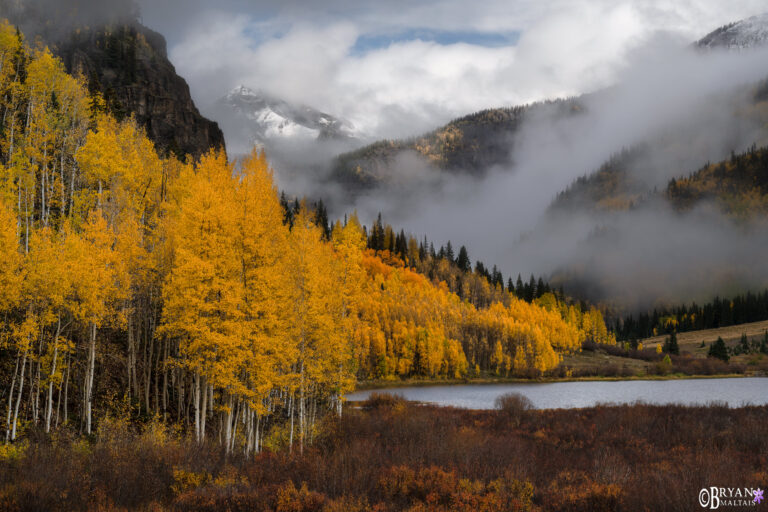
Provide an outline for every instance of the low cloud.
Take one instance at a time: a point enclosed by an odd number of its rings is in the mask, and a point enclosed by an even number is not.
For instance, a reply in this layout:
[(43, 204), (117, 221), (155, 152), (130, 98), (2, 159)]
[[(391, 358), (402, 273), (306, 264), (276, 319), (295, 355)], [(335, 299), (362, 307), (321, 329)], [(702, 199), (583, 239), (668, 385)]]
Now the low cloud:
[[(190, 81), (193, 95), (205, 112), (232, 87), (242, 84), (349, 119), (371, 138), (400, 138), (418, 134), (462, 114), (485, 108), (518, 104), (594, 91), (612, 84), (626, 64), (629, 53), (668, 30), (689, 41), (726, 22), (758, 12), (764, 7), (754, 0), (743, 0), (724, 6), (717, 2), (620, 1), (592, 0), (543, 2), (523, 1), (514, 3), (495, 1), (470, 6), (460, 1), (404, 3), (345, 2), (260, 2), (258, 8), (224, 0), (214, 8), (189, 9), (189, 14), (180, 13), (184, 26), (166, 23), (178, 35), (171, 40), (171, 57), (181, 74)], [(353, 50), (358, 37), (420, 27), (442, 30), (474, 30), (483, 32), (520, 31), (519, 39), (515, 45), (491, 47), (465, 43), (445, 44), (421, 40), (401, 41), (358, 55)], [(168, 0), (143, 5), (145, 23), (163, 29), (163, 21), (178, 3)]]

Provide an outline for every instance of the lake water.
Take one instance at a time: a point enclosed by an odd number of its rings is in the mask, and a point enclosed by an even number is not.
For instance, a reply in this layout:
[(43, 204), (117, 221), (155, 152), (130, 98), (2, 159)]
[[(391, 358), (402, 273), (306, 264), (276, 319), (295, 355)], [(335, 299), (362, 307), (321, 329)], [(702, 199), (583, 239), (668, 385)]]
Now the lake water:
[(614, 381), (588, 381), (547, 383), (436, 385), (413, 387), (404, 387), (359, 391), (347, 396), (347, 400), (364, 401), (372, 392), (399, 394), (412, 401), (474, 409), (493, 409), (495, 399), (502, 394), (513, 392), (519, 393), (529, 398), (537, 409), (590, 407), (600, 403), (631, 403), (637, 401), (659, 404), (674, 403), (689, 404), (705, 404), (712, 401), (726, 402), (731, 408), (748, 404), (759, 405), (768, 404), (768, 378), (734, 378)]

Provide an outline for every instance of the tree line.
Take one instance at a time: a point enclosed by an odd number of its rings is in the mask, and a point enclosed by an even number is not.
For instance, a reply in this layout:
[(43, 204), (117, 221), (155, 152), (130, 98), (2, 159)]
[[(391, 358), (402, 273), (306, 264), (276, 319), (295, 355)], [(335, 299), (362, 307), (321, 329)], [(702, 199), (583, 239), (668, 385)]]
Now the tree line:
[(756, 293), (749, 292), (730, 298), (717, 297), (710, 302), (700, 305), (694, 302), (690, 304), (667, 308), (656, 308), (652, 311), (617, 319), (613, 326), (618, 340), (625, 341), (636, 340), (663, 334), (724, 327), (759, 321), (768, 320), (768, 290)]

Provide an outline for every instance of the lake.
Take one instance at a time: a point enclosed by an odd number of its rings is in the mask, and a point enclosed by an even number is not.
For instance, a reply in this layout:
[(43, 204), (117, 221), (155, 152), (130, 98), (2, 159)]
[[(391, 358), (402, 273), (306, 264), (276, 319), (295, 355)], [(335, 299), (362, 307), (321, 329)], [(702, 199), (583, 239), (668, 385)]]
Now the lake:
[(364, 400), (372, 393), (389, 393), (402, 395), (408, 400), (447, 406), (475, 409), (493, 409), (495, 399), (502, 394), (513, 392), (522, 394), (531, 400), (537, 409), (590, 407), (600, 403), (612, 403), (621, 404), (639, 401), (657, 404), (677, 403), (690, 405), (707, 403), (713, 401), (725, 402), (733, 408), (748, 404), (759, 405), (768, 404), (768, 378), (754, 377), (750, 378), (726, 378), (659, 380), (599, 381), (534, 383), (434, 385), (413, 387), (400, 387), (360, 391), (348, 395), (347, 400), (358, 401)]

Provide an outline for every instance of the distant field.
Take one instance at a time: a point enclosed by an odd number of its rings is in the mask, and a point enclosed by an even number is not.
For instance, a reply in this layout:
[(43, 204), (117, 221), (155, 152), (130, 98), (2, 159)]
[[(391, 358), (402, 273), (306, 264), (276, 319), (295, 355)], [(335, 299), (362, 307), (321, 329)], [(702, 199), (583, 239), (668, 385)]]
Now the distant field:
[(571, 354), (565, 354), (563, 357), (562, 365), (571, 368), (577, 372), (591, 368), (600, 369), (604, 369), (608, 366), (615, 366), (619, 368), (626, 368), (630, 375), (634, 375), (646, 373), (649, 364), (641, 360), (615, 356), (607, 354), (602, 351), (590, 352), (592, 351), (582, 351)]
[[(719, 328), (679, 333), (677, 336), (678, 344), (681, 351), (687, 351), (696, 355), (700, 354), (706, 356), (710, 343), (714, 342), (718, 337), (722, 337), (729, 345), (739, 342), (741, 337), (745, 333), (751, 339), (755, 337), (762, 337), (768, 328), (768, 321), (760, 321), (751, 323)], [(667, 335), (643, 339), (642, 342), (645, 347), (651, 347), (663, 342), (667, 337)], [(703, 340), (705, 347), (700, 346)]]
[[(656, 363), (608, 354), (605, 350), (599, 349), (595, 351), (585, 350), (563, 356), (562, 366), (569, 368), (573, 371), (574, 376), (587, 376), (592, 374), (602, 376), (640, 376), (654, 373), (653, 370)], [(723, 338), (727, 345), (734, 346), (740, 342), (742, 334), (746, 334), (750, 339), (761, 339), (768, 328), (768, 321), (757, 322), (727, 327), (679, 333), (677, 337), (681, 354), (688, 353), (697, 358), (706, 359), (711, 344), (719, 337)], [(746, 365), (751, 370), (765, 371), (766, 356), (761, 354), (743, 354), (731, 357), (731, 362)], [(652, 349), (665, 341), (668, 335), (651, 337), (641, 340), (645, 349)]]

